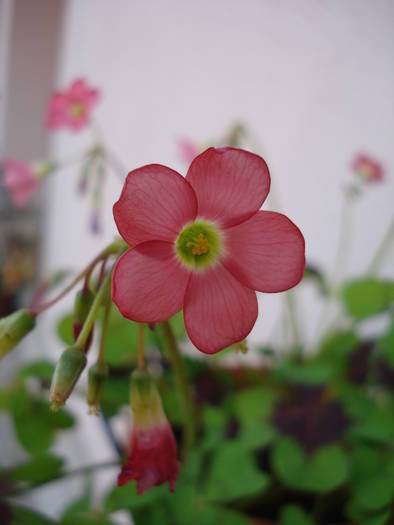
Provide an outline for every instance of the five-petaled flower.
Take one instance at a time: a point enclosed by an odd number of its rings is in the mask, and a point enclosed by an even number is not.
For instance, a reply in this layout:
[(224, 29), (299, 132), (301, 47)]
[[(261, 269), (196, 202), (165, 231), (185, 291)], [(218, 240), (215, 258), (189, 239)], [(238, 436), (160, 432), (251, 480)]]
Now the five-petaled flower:
[(46, 124), (48, 128), (52, 129), (67, 128), (74, 131), (78, 131), (89, 123), (92, 110), (99, 100), (100, 95), (98, 90), (90, 87), (83, 79), (78, 79), (72, 83), (69, 89), (62, 91), (54, 92), (51, 97), (47, 113)]
[(6, 158), (1, 161), (2, 168), (4, 172), (3, 185), (10, 193), (12, 201), (15, 206), (20, 208), (26, 206), (32, 198), (41, 180), (55, 170), (56, 166), (54, 163), (45, 161), (35, 165), (34, 166), (11, 158)]
[(384, 178), (384, 173), (382, 165), (375, 160), (371, 157), (365, 154), (358, 154), (353, 161), (352, 167), (355, 172), (363, 181), (368, 182), (381, 182)]
[(114, 206), (114, 216), (119, 232), (131, 249), (120, 257), (114, 270), (111, 295), (123, 315), (134, 321), (152, 323), (167, 319), (183, 308), (186, 329), (191, 340), (197, 348), (206, 353), (214, 353), (245, 338), (254, 326), (259, 311), (255, 291), (270, 292), (284, 291), (296, 285), (302, 277), (305, 263), (304, 240), (300, 231), (284, 214), (268, 211), (258, 211), (269, 193), (270, 179), (268, 167), (261, 157), (243, 150), (232, 148), (210, 148), (194, 159), (185, 178), (170, 168), (160, 165), (147, 165), (129, 173), (120, 197)]
[(174, 491), (176, 480), (179, 470), (179, 465), (176, 455), (176, 443), (174, 435), (163, 410), (160, 397), (152, 378), (145, 372), (137, 370), (132, 375), (130, 394), (130, 399), (133, 416), (133, 426), (130, 443), (129, 456), (118, 477), (118, 485), (121, 486), (133, 480), (137, 480), (137, 493), (140, 495), (150, 488), (168, 482), (171, 491)]

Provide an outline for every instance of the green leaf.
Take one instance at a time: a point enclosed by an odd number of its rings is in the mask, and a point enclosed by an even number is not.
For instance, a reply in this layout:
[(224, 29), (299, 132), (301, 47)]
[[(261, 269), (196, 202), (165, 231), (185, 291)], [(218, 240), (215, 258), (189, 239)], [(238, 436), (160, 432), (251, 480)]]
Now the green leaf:
[(80, 512), (76, 512), (78, 513), (68, 515), (61, 520), (61, 525), (115, 525), (113, 521), (108, 520), (105, 516), (100, 513), (94, 512), (90, 513)]
[(394, 317), (388, 330), (378, 341), (377, 346), (381, 351), (383, 356), (389, 365), (394, 369)]
[(7, 525), (55, 525), (55, 521), (54, 521), (43, 515), (27, 508), (20, 506), (12, 506), (12, 517), (11, 522)]
[(359, 321), (378, 314), (385, 311), (390, 308), (394, 300), (394, 282), (381, 280), (373, 278), (364, 278), (366, 279), (355, 280), (347, 283), (343, 289), (343, 297), (345, 308), (350, 316)]
[(287, 505), (281, 510), (280, 517), (280, 525), (314, 525), (315, 523), (313, 519), (305, 512), (303, 508), (296, 505)]
[(388, 474), (379, 474), (379, 473), (371, 477), (366, 478), (359, 481), (354, 490), (353, 499), (356, 506), (367, 511), (376, 511), (388, 507), (393, 500), (394, 496), (394, 481)]
[(34, 362), (33, 362), (24, 367), (20, 373), (20, 378), (24, 379), (31, 376), (36, 377), (42, 380), (51, 381), (55, 366), (51, 361), (43, 360), (39, 360)]
[(74, 344), (73, 327), (73, 314), (68, 314), (58, 321), (57, 328), (57, 334), (60, 339), (66, 346), (70, 346)]
[(276, 398), (274, 392), (261, 386), (248, 389), (236, 394), (233, 398), (233, 408), (235, 416), (243, 423), (255, 423), (258, 421), (262, 422), (270, 417)]
[(207, 498), (211, 501), (221, 502), (230, 501), (244, 497), (258, 494), (264, 492), (268, 487), (270, 483), (270, 479), (268, 475), (260, 471), (255, 464), (253, 457), (245, 448), (236, 443), (225, 443), (218, 449), (214, 455), (210, 471), (204, 489)]
[(49, 454), (41, 454), (33, 457), (26, 462), (15, 467), (10, 471), (9, 476), (13, 481), (27, 481), (35, 484), (39, 484), (51, 479), (60, 474), (64, 463), (63, 459)]
[(333, 377), (333, 365), (329, 362), (321, 362), (309, 359), (302, 362), (292, 361), (293, 360), (282, 361), (273, 371), (274, 375), (281, 381), (288, 383), (295, 384), (319, 385), (327, 383)]
[(49, 402), (32, 396), (22, 389), (13, 393), (10, 405), (11, 412), (17, 437), (24, 449), (32, 454), (39, 454), (44, 452), (52, 445), (56, 430), (70, 428), (74, 423), (74, 418), (64, 410), (60, 410), (56, 413), (51, 413), (49, 409)]
[(289, 438), (280, 438), (277, 442), (272, 455), (272, 466), (278, 478), (286, 485), (294, 489), (305, 491), (323, 493), (328, 492), (340, 486), (346, 481), (348, 473), (348, 467), (346, 457), (344, 453), (340, 447), (334, 445), (323, 447), (319, 449), (309, 457), (307, 457), (301, 447), (295, 442)]
[(320, 357), (326, 357), (332, 360), (337, 359), (343, 360), (349, 355), (351, 351), (355, 349), (359, 343), (359, 340), (356, 334), (352, 331), (336, 331), (338, 332), (331, 333), (325, 338), (321, 346), (319, 353)]
[(121, 487), (116, 487), (110, 491), (104, 502), (104, 512), (109, 513), (123, 509), (132, 509), (132, 510), (155, 505), (169, 493), (169, 489), (166, 484), (158, 487), (153, 487), (141, 495), (138, 495), (136, 491), (136, 482), (131, 482)]
[(371, 513), (357, 507), (352, 499), (348, 504), (346, 508), (346, 514), (352, 521), (358, 525), (390, 525), (393, 523), (390, 519), (391, 514), (390, 509), (386, 510), (386, 509)]
[(258, 422), (252, 423), (242, 426), (239, 437), (237, 435), (237, 441), (243, 446), (249, 449), (254, 449), (261, 448), (265, 447), (271, 443), (274, 438), (276, 434), (275, 430), (272, 426), (267, 423), (262, 423)]

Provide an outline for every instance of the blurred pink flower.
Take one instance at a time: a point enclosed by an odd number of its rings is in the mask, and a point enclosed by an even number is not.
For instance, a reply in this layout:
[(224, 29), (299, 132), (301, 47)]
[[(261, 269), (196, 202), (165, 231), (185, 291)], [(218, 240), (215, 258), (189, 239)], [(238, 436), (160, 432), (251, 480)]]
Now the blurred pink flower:
[(178, 141), (178, 145), (179, 157), (188, 167), (192, 161), (201, 151), (199, 147), (189, 139), (182, 139)]
[(4, 170), (3, 186), (7, 188), (11, 195), (12, 200), (15, 206), (22, 207), (26, 205), (31, 199), (39, 183), (39, 177), (37, 171), (29, 165), (17, 160), (6, 158), (1, 163)]
[(384, 178), (384, 173), (382, 165), (378, 163), (375, 159), (365, 154), (358, 154), (353, 161), (352, 168), (361, 179), (366, 182), (381, 182)]
[(49, 129), (54, 129), (67, 128), (77, 132), (89, 123), (92, 110), (99, 100), (100, 94), (98, 90), (90, 87), (83, 79), (78, 79), (72, 83), (68, 90), (53, 93), (50, 100), (46, 120), (46, 124)]

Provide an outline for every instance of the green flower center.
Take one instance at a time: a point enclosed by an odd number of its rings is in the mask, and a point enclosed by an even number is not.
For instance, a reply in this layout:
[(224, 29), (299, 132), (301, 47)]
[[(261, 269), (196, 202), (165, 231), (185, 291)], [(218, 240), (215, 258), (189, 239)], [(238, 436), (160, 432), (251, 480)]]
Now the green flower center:
[(78, 102), (73, 104), (72, 105), (69, 110), (70, 116), (73, 118), (81, 118), (84, 113), (85, 109), (83, 104)]
[(181, 262), (188, 267), (197, 268), (203, 268), (215, 264), (218, 260), (222, 251), (222, 236), (220, 231), (214, 224), (204, 220), (197, 220), (193, 223), (190, 223), (184, 226), (179, 235), (175, 244), (176, 252)]

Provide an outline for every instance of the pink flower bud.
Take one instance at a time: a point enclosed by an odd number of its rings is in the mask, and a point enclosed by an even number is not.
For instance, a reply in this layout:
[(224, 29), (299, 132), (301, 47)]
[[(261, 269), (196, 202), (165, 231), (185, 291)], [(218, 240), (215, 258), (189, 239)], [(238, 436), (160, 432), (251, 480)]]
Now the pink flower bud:
[(168, 482), (171, 492), (175, 487), (176, 480), (179, 470), (179, 464), (176, 457), (176, 443), (173, 432), (163, 410), (161, 399), (153, 380), (146, 372), (137, 371), (132, 374), (130, 394), (130, 398), (133, 415), (133, 427), (131, 435), (129, 456), (118, 477), (118, 485), (121, 486), (132, 480), (137, 480), (137, 493), (140, 495), (150, 488)]

